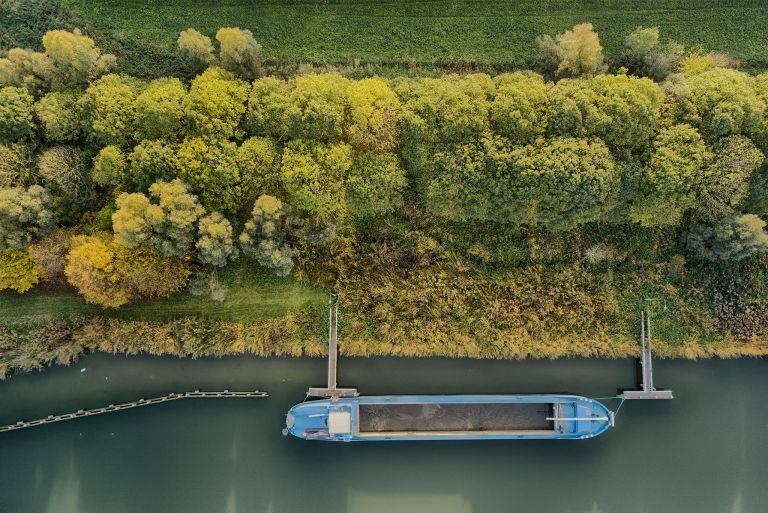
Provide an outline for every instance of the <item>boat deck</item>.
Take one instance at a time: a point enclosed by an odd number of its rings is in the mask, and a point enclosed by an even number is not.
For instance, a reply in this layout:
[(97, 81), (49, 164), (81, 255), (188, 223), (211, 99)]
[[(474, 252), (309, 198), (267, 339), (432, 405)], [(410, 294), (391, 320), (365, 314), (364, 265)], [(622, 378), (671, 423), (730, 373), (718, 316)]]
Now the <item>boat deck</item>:
[(397, 432), (488, 431), (549, 431), (554, 429), (554, 423), (546, 417), (553, 417), (553, 405), (549, 403), (444, 403), (440, 404), (430, 403), (410, 403), (406, 404), (359, 404), (359, 433)]

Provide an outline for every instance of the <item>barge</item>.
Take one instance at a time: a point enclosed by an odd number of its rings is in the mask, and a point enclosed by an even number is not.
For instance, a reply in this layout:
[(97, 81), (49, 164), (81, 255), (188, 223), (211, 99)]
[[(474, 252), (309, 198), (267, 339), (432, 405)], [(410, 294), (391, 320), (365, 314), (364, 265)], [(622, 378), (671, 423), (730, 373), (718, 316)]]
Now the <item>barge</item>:
[(337, 397), (303, 402), (292, 407), (286, 417), (287, 432), (299, 438), (311, 440), (349, 442), (364, 441), (519, 439), (585, 439), (600, 435), (613, 425), (614, 413), (598, 401), (575, 395), (538, 395), (412, 395)]

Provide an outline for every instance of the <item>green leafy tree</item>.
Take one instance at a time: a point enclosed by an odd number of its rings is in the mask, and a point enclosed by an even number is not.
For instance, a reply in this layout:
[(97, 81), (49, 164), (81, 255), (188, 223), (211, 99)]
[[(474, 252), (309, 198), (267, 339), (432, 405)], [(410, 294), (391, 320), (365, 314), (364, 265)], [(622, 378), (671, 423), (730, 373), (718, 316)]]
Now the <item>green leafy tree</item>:
[(714, 226), (694, 226), (688, 236), (687, 243), (687, 249), (703, 260), (714, 261), (722, 260), (737, 261), (759, 253), (768, 253), (768, 234), (765, 230), (766, 223), (756, 215), (749, 214), (727, 218)]
[(131, 190), (146, 192), (152, 184), (158, 181), (171, 181), (176, 175), (176, 147), (161, 140), (144, 140), (136, 146), (128, 156), (128, 171), (125, 180), (125, 185)]
[(236, 157), (241, 179), (243, 204), (251, 205), (261, 194), (278, 194), (281, 188), (280, 165), (280, 149), (274, 140), (266, 137), (253, 137), (248, 139), (238, 148)]
[(133, 140), (136, 111), (136, 99), (144, 85), (138, 80), (128, 76), (110, 74), (106, 75), (95, 82), (89, 87), (79, 101), (83, 115), (82, 119), (85, 133), (89, 141), (100, 146), (113, 145), (123, 147), (128, 146)]
[(404, 135), (404, 143), (414, 144), (464, 144), (477, 140), (488, 130), (490, 105), (489, 98), (489, 91), (470, 75), (466, 77), (449, 76), (433, 79), (408, 79), (395, 82), (396, 89), (403, 100), (406, 110)]
[(40, 176), (66, 197), (70, 201), (81, 207), (87, 206), (91, 198), (92, 184), (87, 173), (86, 159), (83, 151), (78, 148), (70, 146), (57, 146), (44, 151), (38, 158), (37, 165)]
[(288, 83), (273, 77), (263, 77), (254, 81), (248, 97), (248, 122), (251, 132), (255, 135), (270, 136), (279, 140), (285, 140), (290, 137), (290, 117), (299, 117), (300, 113), (297, 107), (293, 106), (290, 97), (291, 89)]
[(259, 264), (271, 269), (279, 276), (289, 275), (294, 266), (293, 257), (295, 252), (286, 241), (289, 233), (289, 217), (287, 209), (280, 200), (272, 196), (263, 195), (255, 202), (251, 219), (245, 223), (244, 231), (240, 235), (238, 240), (242, 249), (245, 254), (257, 260)]
[(437, 154), (439, 172), (429, 184), (426, 191), (427, 207), (437, 215), (457, 222), (486, 221), (515, 225), (539, 225), (551, 230), (566, 230), (585, 223), (600, 220), (613, 204), (618, 188), (614, 162), (606, 146), (600, 141), (567, 138), (537, 141), (533, 144), (511, 150), (498, 138), (486, 137), (480, 144), (459, 146), (452, 152)]
[(212, 65), (216, 62), (216, 58), (213, 45), (211, 39), (192, 28), (180, 32), (177, 42), (179, 48), (182, 56), (194, 62), (198, 65), (199, 69), (203, 69), (208, 66)]
[(402, 116), (402, 106), (396, 94), (384, 80), (376, 77), (352, 82), (349, 86), (347, 93), (349, 120), (347, 127), (347, 138), (350, 144), (358, 151), (390, 151), (396, 148), (399, 142), (399, 128)]
[(766, 111), (766, 100), (759, 95), (755, 87), (756, 78), (733, 69), (715, 68), (710, 70), (687, 77), (687, 88), (684, 94), (676, 99), (677, 121), (695, 126), (711, 143), (721, 138), (733, 135), (742, 135), (750, 136), (759, 133)]
[(197, 251), (197, 258), (201, 263), (212, 265), (216, 267), (225, 267), (229, 261), (236, 259), (238, 255), (237, 249), (234, 245), (232, 224), (218, 212), (215, 212), (200, 219), (199, 226), (199, 238), (196, 245)]
[(532, 142), (538, 137), (543, 135), (546, 129), (550, 112), (548, 97), (549, 86), (545, 83), (542, 77), (536, 74), (516, 72), (495, 77), (495, 95), (490, 107), (490, 116), (491, 124), (495, 132), (509, 139), (515, 144), (527, 144)]
[(550, 135), (580, 137), (599, 137), (611, 147), (633, 151), (641, 151), (648, 148), (659, 124), (664, 97), (660, 87), (648, 79), (631, 77), (623, 75), (603, 75), (591, 79), (563, 80), (553, 87), (550, 94), (552, 109), (548, 130)]
[(215, 37), (220, 42), (220, 50), (219, 61), (222, 68), (232, 72), (244, 79), (251, 80), (259, 75), (261, 70), (261, 46), (254, 38), (250, 31), (237, 28), (220, 28)]
[(52, 202), (50, 194), (43, 188), (37, 185), (33, 185), (26, 189), (21, 187), (4, 188), (0, 189), (0, 250), (10, 249), (25, 250), (33, 241), (46, 235), (52, 231), (55, 225), (54, 216), (51, 208)]
[(768, 218), (768, 162), (763, 165), (761, 169), (753, 175), (750, 190), (750, 194), (746, 206), (746, 210), (751, 213), (757, 214), (764, 218)]
[(288, 124), (288, 134), (295, 139), (310, 139), (327, 142), (339, 141), (343, 137), (346, 106), (346, 95), (350, 84), (349, 80), (335, 73), (302, 75), (293, 79), (293, 89), (290, 96), (290, 106), (286, 116)]
[(347, 181), (347, 194), (350, 211), (356, 217), (362, 219), (371, 219), (393, 213), (402, 206), (403, 200), (402, 196), (407, 186), (407, 179), (396, 155), (389, 153), (367, 153), (357, 157), (350, 171)]
[(80, 121), (80, 114), (78, 108), (78, 96), (72, 93), (56, 92), (51, 92), (42, 97), (34, 106), (35, 113), (46, 140), (50, 143), (70, 143), (78, 140), (81, 132)]
[(51, 84), (54, 89), (64, 89), (74, 87), (85, 87), (89, 81), (97, 78), (107, 72), (110, 67), (116, 62), (115, 56), (110, 54), (102, 54), (92, 39), (82, 34), (78, 28), (71, 32), (60, 30), (52, 30), (43, 35), (42, 42), (46, 55), (52, 62), (54, 67), (51, 79)]
[(94, 182), (102, 187), (109, 186), (114, 186), (120, 183), (124, 180), (126, 171), (127, 163), (125, 155), (119, 147), (115, 146), (107, 146), (101, 150), (94, 160), (92, 172), (92, 177)]
[(31, 138), (34, 131), (33, 111), (34, 99), (25, 89), (17, 87), (5, 87), (0, 90), (0, 143), (13, 143)]
[(184, 102), (184, 110), (191, 134), (221, 138), (240, 138), (244, 134), (241, 126), (246, 109), (246, 103), (249, 88), (246, 82), (236, 79), (232, 73), (219, 68), (210, 68), (194, 79)]
[(322, 220), (330, 221), (345, 217), (346, 209), (345, 181), (352, 164), (352, 148), (344, 143), (328, 145), (306, 141), (293, 141), (283, 152), (281, 167), (282, 183), (289, 196), (289, 201), (292, 206)]
[(514, 171), (511, 158), (511, 150), (501, 137), (485, 136), (477, 143), (467, 143), (439, 151), (434, 155), (435, 171), (428, 180), (423, 195), (425, 206), (434, 214), (454, 222), (483, 221), (495, 221), (503, 223), (522, 223), (523, 215), (514, 201), (513, 195), (515, 186), (513, 179)]
[(707, 174), (706, 181), (701, 186), (701, 192), (696, 201), (693, 209), (696, 219), (707, 224), (711, 224), (737, 213), (749, 195), (750, 182), (753, 174), (760, 166), (764, 160), (764, 155), (750, 140), (742, 136), (733, 136), (722, 140), (715, 146), (714, 159), (711, 169)]
[(683, 214), (693, 206), (706, 178), (712, 156), (698, 132), (690, 125), (675, 125), (660, 132), (653, 144), (653, 151), (649, 164), (645, 167), (638, 196), (630, 207), (629, 215), (631, 220), (645, 227), (676, 226), (681, 222)]
[(112, 217), (115, 240), (121, 245), (129, 249), (154, 247), (164, 255), (181, 257), (191, 249), (194, 239), (194, 230), (197, 222), (204, 212), (196, 197), (190, 193), (186, 185), (178, 179), (171, 182), (157, 182), (150, 187), (150, 196), (158, 203), (152, 203), (148, 197), (141, 193), (123, 194), (117, 198), (117, 210)]
[(38, 283), (41, 274), (28, 254), (22, 251), (11, 249), (0, 251), (0, 291), (10, 289), (20, 293), (25, 292)]
[(163, 139), (174, 141), (181, 139), (184, 131), (184, 100), (186, 96), (186, 91), (181, 81), (177, 78), (162, 78), (153, 81), (137, 96), (135, 105), (136, 111), (136, 140), (155, 139)]
[(240, 174), (236, 158), (237, 152), (237, 146), (233, 143), (226, 141), (207, 141), (201, 138), (192, 138), (184, 141), (178, 149), (176, 161), (177, 174), (198, 196), (204, 207), (209, 210), (215, 210), (230, 213), (237, 211), (241, 199)]
[(524, 213), (526, 224), (538, 224), (550, 230), (568, 230), (582, 224), (600, 220), (609, 209), (618, 192), (618, 183), (613, 159), (607, 147), (600, 140), (589, 140), (565, 138), (542, 141), (514, 150), (511, 157), (518, 174), (514, 177), (515, 186), (511, 198), (519, 211)]
[(576, 25), (570, 30), (558, 35), (554, 39), (549, 36), (541, 36), (536, 41), (539, 49), (538, 60), (545, 68), (553, 68), (556, 62), (555, 74), (560, 77), (575, 77), (587, 75), (596, 75), (605, 69), (603, 49), (598, 36), (590, 22)]

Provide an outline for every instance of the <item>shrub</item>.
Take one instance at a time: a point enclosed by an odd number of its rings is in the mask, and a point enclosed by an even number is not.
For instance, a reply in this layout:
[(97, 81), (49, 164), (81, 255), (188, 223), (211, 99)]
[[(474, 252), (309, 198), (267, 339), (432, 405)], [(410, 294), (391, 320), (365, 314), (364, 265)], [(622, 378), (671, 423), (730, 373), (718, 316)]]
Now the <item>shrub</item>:
[(271, 269), (279, 276), (285, 276), (291, 273), (294, 265), (293, 259), (294, 251), (287, 243), (289, 218), (287, 209), (279, 199), (266, 195), (259, 197), (254, 205), (251, 219), (246, 222), (244, 229), (238, 239), (243, 252), (247, 255), (257, 260), (259, 264)]
[(184, 110), (183, 105), (186, 94), (184, 86), (178, 78), (163, 78), (152, 81), (138, 96), (135, 103), (136, 112), (136, 140), (142, 141), (146, 139), (163, 139), (174, 141), (181, 139), (184, 131)]
[(101, 150), (94, 160), (92, 172), (92, 177), (95, 183), (103, 187), (116, 185), (125, 180), (126, 160), (125, 156), (120, 148), (116, 146), (107, 146)]
[(46, 140), (50, 143), (66, 143), (76, 141), (80, 138), (80, 113), (78, 109), (78, 98), (76, 94), (59, 92), (51, 92), (42, 97), (35, 105), (34, 109)]
[(399, 127), (402, 115), (402, 109), (400, 101), (394, 92), (385, 81), (379, 78), (370, 78), (352, 82), (347, 91), (347, 100), (349, 107), (349, 122), (347, 126), (347, 137), (350, 144), (358, 151), (391, 151), (399, 144)]
[(0, 189), (0, 250), (10, 249), (25, 250), (31, 242), (50, 233), (54, 227), (54, 217), (51, 207), (51, 197), (47, 190), (37, 185), (33, 185), (26, 189), (21, 187), (7, 188)]
[(189, 127), (191, 134), (221, 138), (240, 138), (243, 134), (241, 125), (246, 109), (245, 105), (248, 95), (248, 85), (244, 82), (235, 78), (230, 72), (217, 68), (210, 68), (194, 79), (184, 102), (185, 116), (189, 123)]
[(112, 216), (115, 239), (118, 243), (129, 249), (154, 247), (165, 256), (182, 256), (192, 247), (195, 224), (204, 211), (194, 195), (190, 194), (186, 185), (178, 179), (168, 183), (160, 181), (150, 186), (150, 196), (157, 200), (157, 204), (151, 203), (149, 198), (140, 193), (122, 194), (117, 198), (117, 210)]
[(0, 251), (0, 291), (7, 289), (11, 289), (21, 293), (25, 292), (38, 283), (41, 274), (28, 254), (22, 251), (11, 249)]
[(207, 141), (202, 138), (192, 138), (184, 141), (179, 147), (176, 157), (176, 168), (178, 177), (183, 180), (198, 197), (205, 208), (212, 211), (216, 210), (228, 213), (234, 213), (238, 208), (241, 200), (240, 173), (236, 159), (237, 149), (236, 144), (226, 141)]
[(367, 153), (357, 157), (354, 164), (350, 170), (346, 185), (350, 211), (356, 217), (362, 219), (370, 219), (393, 213), (402, 206), (403, 201), (402, 196), (407, 185), (407, 180), (396, 155), (388, 153)]
[(724, 260), (738, 261), (755, 254), (768, 252), (768, 234), (764, 229), (767, 223), (754, 214), (747, 214), (731, 217), (712, 227), (706, 226), (694, 226), (688, 236), (687, 243), (687, 249), (702, 259), (711, 261)]
[(214, 211), (211, 215), (201, 218), (199, 224), (199, 239), (196, 245), (198, 260), (204, 264), (208, 264), (218, 267), (222, 267), (226, 266), (228, 262), (237, 258), (237, 250), (234, 245), (233, 240), (233, 230), (230, 222), (219, 213)]
[(34, 130), (33, 115), (34, 98), (24, 89), (16, 87), (5, 87), (0, 89), (0, 143), (13, 143), (31, 138)]
[(215, 37), (220, 42), (220, 53), (219, 60), (221, 67), (247, 80), (251, 80), (260, 74), (261, 68), (261, 45), (257, 43), (250, 31), (237, 28), (220, 28)]

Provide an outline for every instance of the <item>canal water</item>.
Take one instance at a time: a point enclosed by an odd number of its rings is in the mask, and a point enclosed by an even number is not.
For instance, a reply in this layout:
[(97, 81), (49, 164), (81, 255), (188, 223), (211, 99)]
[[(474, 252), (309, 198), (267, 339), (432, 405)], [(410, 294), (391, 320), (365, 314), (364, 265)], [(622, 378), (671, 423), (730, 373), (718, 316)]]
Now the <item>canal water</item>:
[[(593, 440), (575, 441), (411, 442), (348, 445), (301, 441), (281, 435), (286, 409), (303, 398), (306, 387), (324, 383), (325, 360), (240, 357), (192, 360), (94, 354), (69, 367), (58, 367), (0, 382), (0, 424), (186, 390), (264, 389), (272, 395), (266, 399), (190, 399), (8, 433), (0, 434), (0, 513), (512, 513), (760, 513), (768, 510), (768, 360), (686, 362), (657, 360), (654, 366), (656, 383), (674, 389), (675, 401), (626, 402), (618, 415), (616, 428)], [(571, 360), (510, 362), (461, 360), (376, 358), (341, 360), (340, 383), (358, 386), (363, 393), (571, 392), (596, 397), (613, 395), (618, 387), (630, 387), (635, 379), (632, 361)]]

